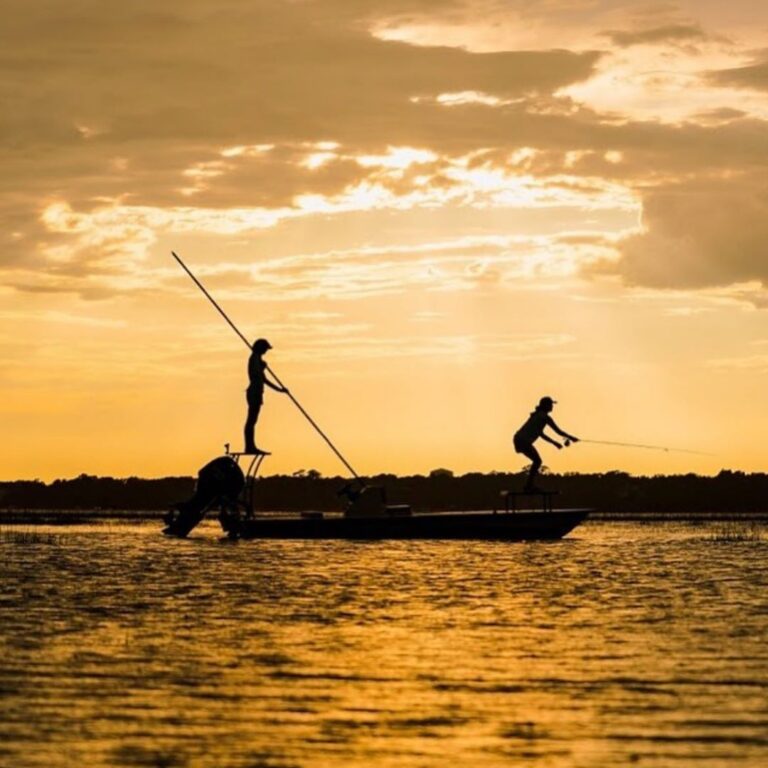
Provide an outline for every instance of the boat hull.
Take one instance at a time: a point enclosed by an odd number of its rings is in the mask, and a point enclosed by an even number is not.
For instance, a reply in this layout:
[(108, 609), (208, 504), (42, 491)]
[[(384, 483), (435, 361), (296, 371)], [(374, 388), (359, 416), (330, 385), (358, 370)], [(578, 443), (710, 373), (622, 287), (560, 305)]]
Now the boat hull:
[(588, 509), (565, 509), (543, 512), (538, 511), (502, 512), (471, 512), (416, 514), (411, 516), (353, 517), (334, 516), (322, 517), (257, 517), (249, 519), (222, 520), (222, 527), (232, 538), (255, 539), (345, 539), (368, 540), (496, 540), (508, 541), (551, 540), (560, 539), (582, 522), (590, 514)]

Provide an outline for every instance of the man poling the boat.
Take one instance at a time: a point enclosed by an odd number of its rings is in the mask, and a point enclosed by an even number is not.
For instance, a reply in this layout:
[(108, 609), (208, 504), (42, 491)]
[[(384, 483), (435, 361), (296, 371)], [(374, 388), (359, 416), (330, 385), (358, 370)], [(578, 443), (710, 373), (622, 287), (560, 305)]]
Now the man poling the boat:
[(534, 485), (543, 461), (534, 444), (536, 440), (541, 438), (562, 450), (563, 445), (544, 433), (544, 429), (548, 427), (564, 438), (566, 446), (573, 442), (579, 442), (577, 438), (560, 429), (550, 415), (556, 402), (550, 397), (546, 396), (541, 398), (538, 405), (520, 429), (515, 433), (513, 441), (515, 451), (529, 458), (532, 462), (523, 492), (537, 493), (542, 491)]
[(244, 453), (249, 454), (268, 454), (268, 452), (256, 446), (254, 432), (263, 402), (264, 390), (265, 385), (280, 393), (289, 394), (288, 389), (270, 381), (266, 373), (267, 365), (262, 356), (273, 347), (265, 338), (260, 338), (253, 343), (252, 350), (248, 363), (249, 386), (246, 391), (246, 398), (248, 406), (247, 416), (244, 428), (244, 440), (245, 444)]
[[(261, 369), (263, 374), (269, 373), (271, 377), (286, 395), (352, 475), (355, 480), (359, 480), (358, 474), (330, 439), (291, 392), (283, 385), (280, 379), (267, 363), (262, 360), (263, 368)], [(176, 253), (171, 251), (173, 257), (230, 327), (249, 349), (253, 350), (254, 346), (237, 327), (203, 285)], [(258, 402), (258, 408), (254, 407), (255, 417), (250, 412), (251, 406), (249, 401), (249, 418), (253, 418), (254, 426), (262, 403)], [(267, 347), (262, 349), (261, 357), (272, 346), (265, 340), (256, 340), (266, 342)], [(256, 455), (265, 456), (264, 451), (258, 451)], [(249, 438), (246, 434), (246, 446)], [(250, 438), (254, 443), (252, 434)], [(249, 379), (250, 375), (250, 364), (249, 366)], [(269, 386), (273, 386), (270, 381)]]

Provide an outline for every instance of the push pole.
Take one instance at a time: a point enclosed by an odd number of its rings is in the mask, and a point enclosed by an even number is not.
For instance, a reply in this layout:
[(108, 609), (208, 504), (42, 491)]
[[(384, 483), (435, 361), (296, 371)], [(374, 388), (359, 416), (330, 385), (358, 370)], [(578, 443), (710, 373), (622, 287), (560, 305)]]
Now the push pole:
[[(306, 419), (322, 438), (357, 481), (360, 477), (336, 447), (330, 439), (284, 384), (274, 371), (267, 364), (266, 369), (271, 375), (279, 386), (283, 388), (292, 402)], [(179, 264), (234, 331), (249, 349), (253, 348), (251, 344), (201, 283), (176, 253), (172, 251), (172, 255)]]
[(325, 433), (295, 397), (290, 390), (285, 387), (281, 380), (270, 366), (267, 363), (266, 369), (275, 380), (275, 382), (285, 390), (285, 392), (296, 407), (316, 431), (323, 439), (356, 480), (360, 480), (359, 476)]
[(235, 325), (219, 305), (209, 293), (203, 285), (189, 269), (178, 255), (172, 251), (172, 255), (179, 264), (217, 310), (228, 324), (248, 347), (251, 348), (251, 344)]

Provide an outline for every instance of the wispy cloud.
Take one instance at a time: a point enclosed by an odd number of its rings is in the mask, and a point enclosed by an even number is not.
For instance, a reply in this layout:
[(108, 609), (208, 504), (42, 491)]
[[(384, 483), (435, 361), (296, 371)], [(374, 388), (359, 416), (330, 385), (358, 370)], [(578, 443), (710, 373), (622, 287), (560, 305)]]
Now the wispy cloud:
[(669, 24), (665, 25), (633, 30), (610, 30), (602, 33), (616, 45), (622, 47), (629, 47), (638, 45), (677, 44), (711, 40), (710, 36), (698, 24)]
[(126, 321), (117, 319), (100, 317), (52, 310), (29, 311), (25, 310), (0, 310), (0, 320), (6, 320), (25, 323), (39, 323), (57, 325), (85, 326), (95, 328), (104, 328), (109, 329), (126, 327)]
[(715, 84), (760, 91), (768, 91), (768, 51), (764, 51), (756, 58), (746, 65), (709, 71), (707, 74), (709, 81)]
[(739, 357), (723, 358), (715, 359), (708, 361), (709, 367), (716, 369), (730, 371), (734, 370), (741, 371), (751, 370), (761, 373), (768, 373), (768, 354), (754, 354)]
[(446, 359), (458, 364), (485, 359), (516, 361), (540, 359), (559, 359), (572, 356), (573, 352), (567, 349), (576, 340), (571, 334), (472, 334), (438, 335), (429, 336), (387, 337), (372, 335), (347, 337), (341, 346), (334, 340), (314, 340), (311, 345), (297, 346), (283, 354), (285, 360), (310, 362), (325, 361), (331, 359), (338, 361), (361, 361), (384, 358), (403, 358)]

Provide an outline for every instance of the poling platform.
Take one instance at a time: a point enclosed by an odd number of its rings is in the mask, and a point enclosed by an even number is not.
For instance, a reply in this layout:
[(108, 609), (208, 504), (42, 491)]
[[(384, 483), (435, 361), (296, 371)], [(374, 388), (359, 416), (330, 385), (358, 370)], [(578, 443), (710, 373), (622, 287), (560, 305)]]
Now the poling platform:
[[(254, 496), (255, 479), (267, 453), (250, 454), (231, 452), (227, 443), (225, 454), (205, 465), (199, 472), (193, 496), (189, 500), (177, 503), (172, 506), (165, 518), (166, 526), (162, 532), (166, 535), (184, 539), (201, 522), (209, 511), (218, 509), (220, 520), (252, 516)], [(241, 456), (247, 456), (251, 459), (245, 472), (241, 468), (239, 464)]]

